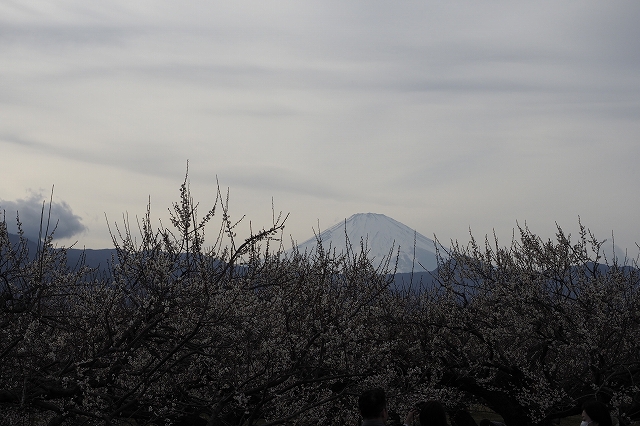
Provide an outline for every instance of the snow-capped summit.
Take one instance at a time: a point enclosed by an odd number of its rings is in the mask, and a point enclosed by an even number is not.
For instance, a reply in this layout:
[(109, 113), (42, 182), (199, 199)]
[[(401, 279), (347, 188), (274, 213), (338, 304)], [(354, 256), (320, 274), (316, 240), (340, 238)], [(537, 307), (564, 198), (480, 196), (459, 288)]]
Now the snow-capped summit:
[[(399, 247), (400, 248), (397, 273), (433, 271), (437, 266), (434, 241), (418, 233), (404, 224), (382, 214), (370, 213), (358, 213), (318, 234), (325, 250), (331, 246), (337, 253), (346, 251), (347, 239), (355, 252), (359, 252), (361, 240), (365, 242), (369, 252), (369, 256), (376, 266), (393, 250), (392, 254), (391, 267), (393, 267)], [(314, 237), (296, 246), (302, 252), (315, 250), (318, 240)], [(415, 262), (414, 259), (414, 244), (415, 246)]]

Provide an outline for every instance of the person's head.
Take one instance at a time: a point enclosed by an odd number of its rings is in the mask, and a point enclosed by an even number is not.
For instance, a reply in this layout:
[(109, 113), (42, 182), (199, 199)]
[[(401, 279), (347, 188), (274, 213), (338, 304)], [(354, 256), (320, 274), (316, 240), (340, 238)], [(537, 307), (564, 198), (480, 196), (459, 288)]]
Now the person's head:
[(612, 420), (608, 409), (605, 404), (597, 401), (589, 401), (583, 404), (582, 419), (584, 425), (585, 421), (588, 426), (612, 426)]
[(444, 407), (437, 401), (432, 400), (421, 404), (419, 418), (421, 426), (447, 426), (446, 415)]
[(388, 414), (386, 404), (386, 398), (384, 390), (380, 388), (366, 390), (359, 396), (358, 405), (361, 416), (365, 419), (382, 419), (386, 421)]

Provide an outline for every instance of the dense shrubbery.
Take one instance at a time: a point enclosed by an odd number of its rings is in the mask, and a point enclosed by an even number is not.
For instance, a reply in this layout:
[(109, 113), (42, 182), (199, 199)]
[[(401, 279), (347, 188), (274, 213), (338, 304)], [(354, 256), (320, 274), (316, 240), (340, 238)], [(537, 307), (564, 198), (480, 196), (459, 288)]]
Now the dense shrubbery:
[[(0, 408), (6, 424), (209, 424), (356, 424), (355, 396), (365, 387), (382, 386), (389, 391), (391, 408), (402, 413), (421, 398), (438, 397), (452, 409), (476, 401), (497, 410), (510, 425), (544, 424), (553, 417), (575, 414), (584, 399), (597, 397), (610, 403), (624, 419), (638, 410), (640, 354), (637, 269), (616, 265), (598, 266), (599, 244), (584, 231), (576, 244), (559, 230), (556, 242), (544, 242), (524, 228), (511, 247), (456, 245), (442, 258), (434, 283), (420, 291), (393, 291), (388, 273), (392, 262), (375, 269), (366, 257), (366, 247), (344, 254), (325, 252), (283, 254), (279, 238), (285, 222), (281, 218), (236, 246), (233, 226), (222, 195), (200, 221), (185, 180), (179, 201), (172, 210), (172, 228), (153, 229), (149, 211), (139, 224), (139, 236), (134, 237), (127, 222), (113, 231), (117, 256), (108, 275), (100, 276), (85, 268), (67, 269), (64, 250), (54, 249), (48, 235), (34, 260), (29, 260), (25, 242), (10, 244), (5, 223), (0, 224)], [(215, 215), (222, 217), (218, 237), (211, 248), (204, 248), (204, 227)]]

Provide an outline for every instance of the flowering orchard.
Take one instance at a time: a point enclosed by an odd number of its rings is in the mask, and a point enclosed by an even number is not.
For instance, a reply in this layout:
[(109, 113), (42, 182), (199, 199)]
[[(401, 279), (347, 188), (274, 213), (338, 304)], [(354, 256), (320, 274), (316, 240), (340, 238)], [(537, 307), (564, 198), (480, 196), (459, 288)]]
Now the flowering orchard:
[[(35, 258), (27, 252), (26, 242), (10, 243), (5, 221), (0, 224), (0, 423), (32, 425), (203, 425), (358, 424), (355, 399), (364, 387), (385, 386), (392, 411), (402, 416), (418, 400), (439, 397), (450, 410), (478, 402), (500, 413), (509, 425), (542, 425), (557, 417), (575, 414), (583, 400), (596, 397), (613, 406), (622, 420), (636, 415), (640, 358), (637, 269), (618, 265), (600, 266), (597, 256), (600, 246), (585, 230), (576, 244), (559, 230), (557, 242), (544, 242), (524, 228), (511, 247), (454, 245), (442, 258), (433, 282), (418, 291), (395, 289), (389, 274), (393, 269), (393, 258), (375, 268), (367, 258), (367, 245), (340, 255), (319, 245), (315, 253), (283, 253), (280, 239), (286, 218), (274, 216), (273, 223), (240, 243), (235, 242), (235, 227), (220, 191), (212, 209), (199, 218), (186, 181), (172, 210), (171, 228), (153, 228), (149, 208), (133, 233), (127, 222), (111, 229), (117, 254), (108, 273), (67, 266), (64, 249), (55, 248), (47, 234)], [(221, 218), (212, 247), (204, 247), (204, 231), (215, 216)]]
[(639, 414), (640, 347), (640, 277), (636, 261), (633, 267), (619, 264), (616, 258), (611, 265), (602, 262), (602, 244), (581, 225), (578, 241), (574, 242), (558, 227), (555, 241), (544, 241), (525, 228), (519, 228), (519, 238), (503, 248), (486, 240), (483, 248), (472, 238), (467, 246), (454, 245), (446, 259), (441, 258), (435, 286), (420, 295), (416, 329), (420, 336), (421, 351), (416, 362), (437, 385), (470, 395), (502, 415), (508, 425), (548, 424), (552, 419), (580, 414), (583, 401), (596, 398), (608, 404), (623, 423)]
[[(172, 207), (171, 229), (152, 227), (149, 209), (134, 236), (127, 222), (111, 230), (117, 254), (108, 274), (101, 275), (86, 268), (68, 269), (64, 249), (54, 249), (50, 234), (32, 261), (25, 240), (12, 246), (4, 222), (0, 228), (0, 373), (0, 411), (8, 424), (277, 424), (318, 419), (331, 423), (353, 421), (353, 396), (367, 381), (387, 370), (393, 372), (395, 344), (385, 324), (394, 314), (386, 275), (373, 268), (363, 254), (338, 255), (329, 253), (283, 255), (272, 251), (285, 221), (274, 217), (274, 223), (237, 245), (234, 239), (235, 225), (220, 192), (213, 207), (200, 219), (186, 182), (181, 187), (180, 201)], [(222, 218), (213, 247), (204, 249), (204, 227), (216, 215)]]

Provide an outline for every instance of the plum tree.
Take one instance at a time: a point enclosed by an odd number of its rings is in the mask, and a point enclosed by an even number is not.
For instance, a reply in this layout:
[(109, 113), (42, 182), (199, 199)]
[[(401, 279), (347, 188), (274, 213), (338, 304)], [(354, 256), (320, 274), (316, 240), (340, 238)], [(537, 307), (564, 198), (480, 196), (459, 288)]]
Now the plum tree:
[(491, 245), (487, 239), (482, 249), (473, 238), (467, 246), (456, 244), (441, 258), (435, 287), (421, 295), (421, 309), (416, 321), (423, 345), (422, 362), (431, 375), (436, 375), (438, 385), (463, 391), (479, 399), (502, 416), (509, 425), (547, 424), (552, 419), (580, 413), (582, 401), (596, 397), (611, 405), (623, 419), (638, 414), (638, 382), (640, 370), (640, 314), (637, 308), (640, 301), (640, 276), (636, 265), (602, 264), (602, 244), (581, 225), (580, 237), (576, 243), (558, 227), (555, 241), (544, 241), (525, 227), (519, 228), (519, 238), (506, 247), (500, 247), (497, 240)]

